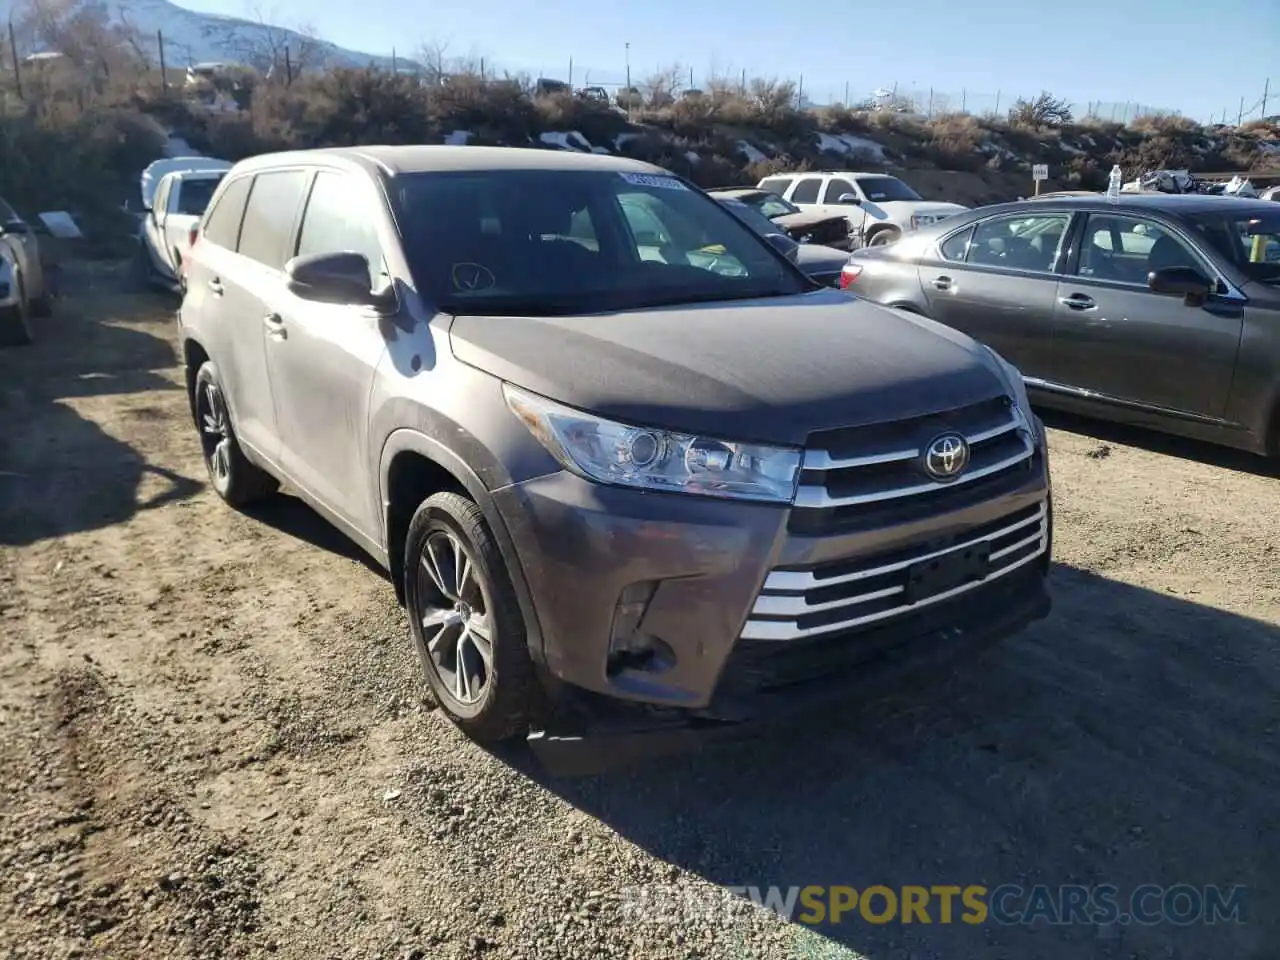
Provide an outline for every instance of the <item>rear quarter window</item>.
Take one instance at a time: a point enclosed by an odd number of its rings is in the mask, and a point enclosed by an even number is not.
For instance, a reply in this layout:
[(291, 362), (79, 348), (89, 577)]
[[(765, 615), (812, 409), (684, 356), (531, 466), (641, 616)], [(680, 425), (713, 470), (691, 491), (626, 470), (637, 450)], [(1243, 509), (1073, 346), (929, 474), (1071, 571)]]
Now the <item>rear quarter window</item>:
[(779, 196), (784, 196), (792, 182), (792, 178), (780, 177), (778, 178), (769, 178), (761, 181), (758, 188), (775, 194)]
[(940, 255), (946, 260), (956, 262), (964, 262), (967, 253), (969, 241), (972, 235), (973, 228), (969, 227), (944, 240), (939, 247)]
[(256, 176), (245, 211), (238, 252), (272, 269), (281, 271), (292, 253), (293, 230), (300, 206), (310, 178), (309, 172), (302, 170), (281, 170), (261, 173)]

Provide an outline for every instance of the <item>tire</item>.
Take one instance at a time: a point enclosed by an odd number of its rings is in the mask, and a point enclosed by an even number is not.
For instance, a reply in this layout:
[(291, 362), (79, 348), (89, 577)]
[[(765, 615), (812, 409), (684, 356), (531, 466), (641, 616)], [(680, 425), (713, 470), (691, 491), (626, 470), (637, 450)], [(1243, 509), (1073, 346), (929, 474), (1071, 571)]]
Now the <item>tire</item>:
[[(544, 698), (527, 646), (524, 623), (503, 559), (479, 507), (464, 496), (448, 492), (435, 494), (420, 504), (409, 525), (405, 543), (404, 592), (411, 633), (427, 682), (442, 709), (465, 734), (479, 743), (491, 745), (525, 734), (542, 714)], [(458, 589), (458, 564), (449, 556), (464, 556), (462, 588)], [(488, 656), (484, 652), (483, 630), (488, 632)]]
[(276, 492), (279, 485), (277, 480), (247, 459), (238, 445), (216, 367), (212, 361), (207, 361), (198, 370), (194, 387), (193, 408), (196, 426), (200, 437), (203, 457), (213, 488), (224, 501), (234, 507), (243, 506)]
[(0, 309), (0, 346), (23, 346), (32, 343), (33, 337), (29, 321), (30, 311), (21, 274), (15, 271), (14, 278), (17, 294), (17, 303), (12, 307)]
[(892, 243), (899, 239), (900, 235), (899, 231), (892, 229), (883, 229), (873, 234), (868, 241), (868, 246), (884, 246)]

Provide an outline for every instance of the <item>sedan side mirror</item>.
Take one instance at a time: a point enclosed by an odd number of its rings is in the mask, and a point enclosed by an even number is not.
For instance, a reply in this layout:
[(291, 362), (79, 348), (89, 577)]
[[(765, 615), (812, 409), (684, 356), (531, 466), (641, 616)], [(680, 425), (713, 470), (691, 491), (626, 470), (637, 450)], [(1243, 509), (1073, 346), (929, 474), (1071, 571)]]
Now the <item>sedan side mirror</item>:
[(837, 201), (838, 204), (844, 204), (860, 206), (862, 202), (857, 195), (850, 193), (846, 193), (840, 195)]
[(1189, 304), (1202, 302), (1214, 291), (1214, 286), (1209, 279), (1192, 267), (1179, 266), (1159, 269), (1148, 273), (1148, 286), (1154, 293), (1183, 297)]
[(25, 235), (31, 233), (31, 228), (25, 221), (19, 220), (12, 220), (3, 224), (3, 233), (14, 235)]
[(370, 268), (367, 258), (362, 254), (352, 252), (312, 254), (294, 257), (285, 265), (286, 287), (295, 295), (303, 299), (324, 303), (384, 307), (388, 305), (389, 294), (373, 291), (370, 281)]

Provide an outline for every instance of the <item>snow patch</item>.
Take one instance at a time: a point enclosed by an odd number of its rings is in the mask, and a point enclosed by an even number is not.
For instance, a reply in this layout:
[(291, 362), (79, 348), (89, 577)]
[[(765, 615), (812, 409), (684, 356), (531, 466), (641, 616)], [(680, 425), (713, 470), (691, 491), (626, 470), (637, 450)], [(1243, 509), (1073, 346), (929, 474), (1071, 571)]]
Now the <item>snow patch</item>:
[(469, 131), (465, 130), (454, 130), (446, 135), (443, 142), (447, 145), (467, 145), (473, 134)]
[(634, 140), (639, 138), (640, 134), (627, 132), (616, 135), (613, 142), (615, 150), (621, 150), (624, 145)]
[(882, 163), (888, 163), (888, 158), (883, 145), (871, 139), (846, 134), (834, 135), (819, 132), (819, 150), (848, 155), (858, 155), (875, 162)]
[(700, 164), (701, 158), (696, 151), (688, 150), (685, 154), (688, 161), (692, 164)]
[(757, 163), (762, 162), (768, 159), (766, 155), (753, 145), (747, 141), (740, 139), (737, 143), (737, 150), (746, 158), (749, 163)]
[(540, 139), (543, 144), (558, 149), (579, 152), (594, 152), (593, 146), (583, 135), (576, 131), (563, 132), (559, 130), (541, 133)]

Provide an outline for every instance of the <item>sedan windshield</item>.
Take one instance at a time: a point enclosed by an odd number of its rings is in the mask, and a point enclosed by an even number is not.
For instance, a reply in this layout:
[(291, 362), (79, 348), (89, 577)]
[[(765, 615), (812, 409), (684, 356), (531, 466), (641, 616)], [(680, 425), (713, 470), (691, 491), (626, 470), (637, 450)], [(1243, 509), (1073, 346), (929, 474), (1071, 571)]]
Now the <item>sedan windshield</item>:
[(488, 315), (574, 315), (686, 303), (791, 295), (805, 291), (804, 282), (766, 242), (716, 202), (673, 176), (614, 171), (482, 170), (401, 175), (393, 183), (393, 201), (413, 276), (434, 306), (449, 313)]
[(749, 197), (744, 197), (743, 201), (756, 209), (767, 218), (774, 218), (800, 212), (799, 208), (777, 195), (766, 193)]
[(1198, 216), (1191, 219), (1201, 234), (1215, 248), (1252, 279), (1267, 283), (1280, 283), (1280, 211), (1258, 215), (1253, 209), (1246, 214), (1227, 216), (1220, 214)]
[(856, 182), (868, 200), (874, 203), (900, 201), (919, 201), (923, 199), (905, 183), (894, 177), (886, 176), (858, 177)]

